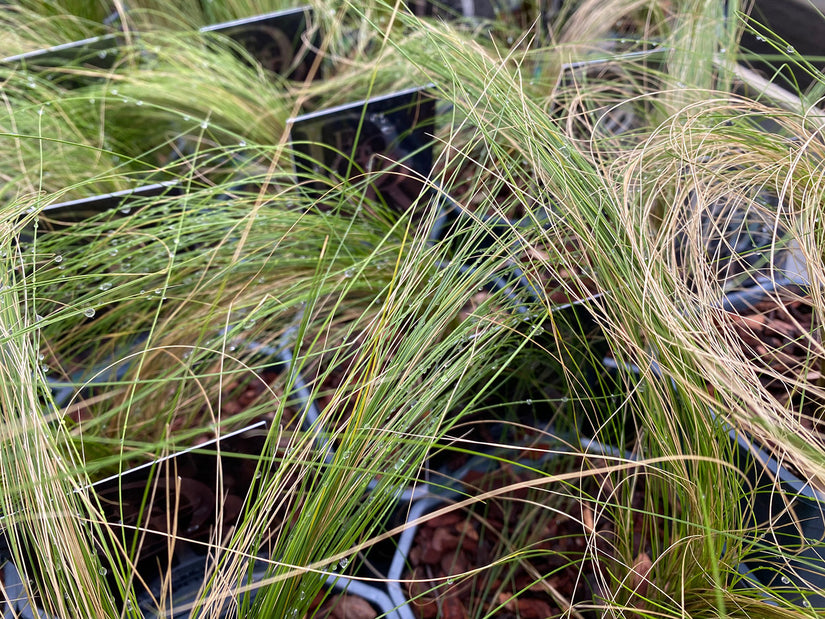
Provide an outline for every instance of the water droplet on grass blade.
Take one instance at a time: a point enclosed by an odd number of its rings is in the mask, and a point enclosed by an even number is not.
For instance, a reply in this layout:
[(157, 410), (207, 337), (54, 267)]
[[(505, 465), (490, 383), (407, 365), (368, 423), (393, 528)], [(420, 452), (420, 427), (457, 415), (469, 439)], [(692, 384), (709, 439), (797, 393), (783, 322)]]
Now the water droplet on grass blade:
[(86, 308), (83, 313), (85, 317), (89, 318), (93, 318), (95, 316), (95, 312), (94, 308)]
[(339, 562), (340, 567), (342, 570), (346, 568), (347, 567), (349, 563), (349, 559), (345, 557), (346, 558), (342, 558)]
[(63, 256), (59, 254), (58, 254), (53, 259), (55, 263), (59, 263), (63, 261)]
[(112, 288), (112, 283), (110, 282), (105, 282), (99, 285), (99, 290), (104, 291), (106, 291)]

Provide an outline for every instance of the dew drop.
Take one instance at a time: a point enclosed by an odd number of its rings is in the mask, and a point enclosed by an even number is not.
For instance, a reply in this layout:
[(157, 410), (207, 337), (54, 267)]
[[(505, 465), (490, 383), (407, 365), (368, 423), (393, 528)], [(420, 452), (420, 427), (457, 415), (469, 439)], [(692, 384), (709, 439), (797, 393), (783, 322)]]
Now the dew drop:
[(796, 50), (795, 49), (793, 46), (789, 45), (786, 48), (786, 52), (789, 54), (794, 54)]
[(449, 578), (446, 582), (447, 585), (453, 585), (455, 581), (453, 578)]
[(342, 558), (339, 562), (340, 567), (342, 570), (346, 568), (347, 567), (349, 563), (349, 559), (345, 557), (346, 558)]
[(114, 248), (109, 251), (109, 255), (114, 256), (115, 256), (118, 254), (118, 250), (115, 248)]
[(533, 401), (531, 399), (527, 399), (526, 402), (527, 405), (529, 406), (533, 404)]
[(99, 290), (104, 291), (111, 289), (113, 283), (109, 282), (105, 282), (99, 285)]
[(141, 100), (136, 100), (135, 102), (136, 106), (141, 106), (143, 105), (143, 101)]
[(44, 320), (44, 318), (42, 315), (36, 314), (35, 315), (35, 322), (40, 322)]
[(243, 140), (242, 140), (237, 144), (241, 147), (245, 147), (247, 146), (247, 142)]
[(38, 113), (39, 116), (42, 116), (44, 112), (43, 108), (39, 108), (37, 113)]
[(90, 318), (94, 317), (95, 316), (95, 312), (94, 308), (86, 308), (83, 313), (85, 317)]
[(101, 576), (105, 576), (108, 573), (106, 568), (104, 567), (100, 567), (98, 571), (98, 572)]
[(61, 263), (63, 260), (63, 256), (59, 254), (58, 254), (53, 259), (55, 263)]
[(351, 278), (353, 275), (353, 270), (351, 269), (347, 269), (344, 274), (346, 278)]
[(117, 88), (113, 88), (111, 91), (112, 96), (113, 95), (117, 95), (118, 94), (118, 90)]
[(203, 129), (207, 129), (208, 127), (208, 123), (205, 121), (201, 123), (200, 126)]
[(788, 577), (784, 575), (782, 575), (780, 580), (783, 585), (787, 585), (790, 584), (790, 581)]

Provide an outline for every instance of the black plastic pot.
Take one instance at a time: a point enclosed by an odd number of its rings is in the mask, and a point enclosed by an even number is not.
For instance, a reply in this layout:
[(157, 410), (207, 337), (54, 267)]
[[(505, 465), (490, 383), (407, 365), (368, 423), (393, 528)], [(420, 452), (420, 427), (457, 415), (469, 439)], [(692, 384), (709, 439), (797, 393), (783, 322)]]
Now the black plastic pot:
[[(239, 43), (265, 69), (273, 73), (292, 80), (304, 80), (309, 76), (313, 65), (316, 61), (316, 50), (319, 46), (321, 38), (317, 28), (310, 40), (307, 30), (312, 10), (309, 6), (263, 14), (249, 18), (220, 23), (200, 28), (201, 33), (216, 33), (224, 35)], [(314, 75), (318, 77), (321, 71), (317, 71)]]
[[(742, 503), (757, 533), (752, 552), (745, 560), (745, 567), (751, 582), (768, 587), (773, 592), (798, 605), (825, 609), (825, 561), (825, 493), (799, 477), (758, 443), (745, 434), (726, 425), (730, 439), (735, 448), (737, 464), (747, 477)], [(785, 253), (782, 279), (760, 282), (725, 299), (726, 310), (742, 311), (784, 289), (802, 292), (808, 285), (807, 271), (801, 258), (793, 246)]]
[(820, 609), (825, 608), (825, 557), (825, 493), (812, 487), (810, 483), (799, 478), (752, 440), (731, 428), (728, 435), (736, 447), (738, 466), (747, 474), (748, 484), (743, 502), (750, 512), (751, 524), (756, 525), (761, 533), (760, 538), (755, 540), (752, 553), (746, 557), (743, 568), (752, 580), (798, 605)]
[[(157, 608), (153, 600), (158, 598), (165, 578), (172, 580), (175, 598), (167, 601), (167, 607), (184, 605), (194, 599), (203, 582), (208, 566), (208, 548), (196, 542), (207, 542), (215, 528), (229, 529), (250, 492), (255, 493), (256, 462), (248, 458), (262, 453), (268, 430), (265, 421), (252, 426), (97, 482), (89, 488), (98, 497), (107, 521), (123, 536), (120, 544), (129, 549), (137, 537), (135, 526), (160, 532), (142, 535), (136, 569), (149, 588), (136, 595), (137, 603), (145, 617), (156, 617)], [(92, 395), (98, 384), (122, 379), (130, 364), (112, 361), (69, 384), (53, 381), (51, 385), (58, 405), (63, 405), (78, 392)], [(290, 392), (286, 393), (302, 427), (317, 430), (319, 412), (299, 374), (290, 376)], [(263, 364), (263, 369), (281, 372), (293, 372), (291, 352), (286, 345), (279, 348), (252, 343), (246, 345)], [(20, 601), (10, 609), (24, 617), (36, 617), (39, 612), (31, 609), (24, 593), (23, 584), (14, 580), (17, 570), (12, 566), (7, 569), (6, 577)], [(169, 507), (176, 504), (178, 508), (175, 519), (187, 542), (178, 542), (171, 557), (168, 551), (168, 537), (165, 532)], [(220, 475), (222, 480), (224, 521), (216, 524), (214, 490)], [(141, 506), (150, 488), (155, 488), (152, 509), (141, 515)], [(316, 446), (325, 461), (332, 459), (332, 447), (321, 440)], [(267, 566), (262, 562), (259, 569), (252, 567), (251, 582), (264, 576)], [(371, 591), (357, 583), (354, 592), (363, 596)], [(171, 565), (170, 573), (158, 572), (157, 565)], [(371, 597), (382, 603), (380, 591)], [(103, 565), (101, 570), (110, 572), (113, 566)], [(349, 584), (349, 580), (342, 580), (337, 589)], [(188, 610), (173, 616), (188, 616)], [(318, 437), (326, 434), (319, 430)]]
[(511, 12), (521, 8), (522, 2), (518, 0), (410, 0), (408, 4), (411, 10), (417, 15), (424, 17), (435, 17), (445, 19), (460, 18), (494, 19), (499, 12)]
[[(711, 410), (711, 414), (725, 430), (734, 448), (735, 462), (748, 481), (743, 483), (741, 505), (748, 524), (756, 530), (751, 549), (739, 567), (741, 585), (754, 588), (769, 588), (771, 595), (778, 594), (790, 602), (805, 607), (825, 609), (825, 563), (825, 493), (799, 477), (748, 435), (732, 427)], [(731, 293), (724, 299), (722, 305), (728, 311), (742, 311), (784, 289), (800, 291), (807, 285), (807, 275), (797, 268), (794, 276), (778, 280), (758, 281), (752, 287)], [(638, 368), (625, 366), (632, 373), (638, 373)], [(615, 368), (616, 362), (612, 360), (605, 360)]]
[(739, 288), (727, 292), (723, 298), (721, 306), (725, 311), (744, 311), (770, 295), (786, 290), (796, 291), (804, 289), (811, 285), (804, 258), (798, 245), (792, 241), (775, 256), (773, 268), (768, 270), (767, 274), (756, 275)]
[(119, 52), (118, 48), (122, 43), (122, 35), (108, 34), (0, 59), (0, 64), (36, 75), (65, 88), (76, 88), (93, 82), (94, 78), (79, 75), (63, 68), (85, 66), (104, 70), (113, 68), (117, 60)]
[[(41, 227), (41, 232), (62, 226), (67, 226), (104, 213), (110, 211), (117, 215), (129, 213), (133, 207), (135, 202), (142, 199), (156, 198), (179, 195), (182, 189), (178, 181), (167, 181), (142, 186), (135, 188), (47, 205), (40, 211)], [(30, 231), (25, 231), (20, 240), (30, 241)]]
[[(750, 16), (761, 26), (751, 22), (757, 32), (751, 32), (748, 28), (743, 32), (742, 43), (743, 51), (758, 55), (780, 57), (770, 62), (760, 61), (750, 61), (751, 66), (789, 90), (794, 91), (798, 88), (805, 89), (818, 80), (812, 72), (803, 66), (796, 66), (781, 59), (781, 54), (787, 53), (791, 58), (798, 54), (807, 58), (821, 57), (822, 41), (825, 36), (825, 23), (820, 12), (822, 8), (821, 3), (798, 0), (754, 0)], [(822, 59), (812, 60), (813, 66), (820, 72), (823, 68)], [(778, 36), (784, 43), (775, 40), (778, 49), (770, 43)]]
[(291, 138), (295, 152), (295, 166), (301, 181), (305, 175), (312, 181), (307, 186), (314, 196), (322, 196), (327, 183), (321, 182), (318, 176), (327, 176), (333, 184), (346, 179), (352, 181), (372, 170), (387, 170), (382, 174), (375, 176), (367, 190), (368, 197), (382, 200), (396, 211), (404, 212), (427, 191), (426, 180), (431, 173), (433, 162), (432, 141), (429, 135), (433, 130), (435, 119), (435, 100), (429, 92), (429, 85), (398, 92), (307, 114), (290, 119)]

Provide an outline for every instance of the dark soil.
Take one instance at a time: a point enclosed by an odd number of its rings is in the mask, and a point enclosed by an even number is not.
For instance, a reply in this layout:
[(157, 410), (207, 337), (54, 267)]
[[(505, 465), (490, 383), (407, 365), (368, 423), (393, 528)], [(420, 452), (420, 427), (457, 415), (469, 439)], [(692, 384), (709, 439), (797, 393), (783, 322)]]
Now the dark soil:
[(382, 614), (374, 608), (371, 603), (359, 596), (346, 593), (338, 593), (331, 595), (325, 592), (320, 592), (313, 601), (309, 611), (308, 616), (319, 619), (376, 619)]
[[(592, 601), (599, 593), (594, 586), (594, 573), (609, 567), (593, 561), (593, 539), (600, 556), (611, 557), (612, 524), (604, 518), (594, 523), (594, 507), (575, 489), (567, 488), (558, 495), (520, 489), (477, 505), (473, 509), (450, 512), (419, 525), (408, 559), (409, 571), (404, 577), (416, 581), (407, 585), (411, 608), (419, 619), (447, 618), (458, 619), (484, 615), (510, 619), (542, 619), (564, 615), (573, 606), (587, 617), (589, 612), (579, 607)], [(637, 592), (642, 593), (652, 566), (650, 536), (659, 532), (640, 514), (644, 507), (644, 484), (640, 484), (633, 496), (634, 520), (634, 560), (630, 580), (638, 585)], [(475, 494), (527, 480), (532, 476), (508, 466), (493, 473), (470, 472), (462, 481), (467, 491)], [(514, 550), (522, 553), (516, 558), (511, 557)]]
[(754, 305), (751, 312), (741, 314), (731, 313), (727, 315), (745, 354), (758, 374), (761, 383), (779, 402), (797, 412), (802, 424), (811, 429), (823, 430), (822, 411), (825, 404), (821, 354), (817, 352), (821, 345), (820, 327), (816, 323), (810, 299), (795, 297), (791, 298), (768, 298)]

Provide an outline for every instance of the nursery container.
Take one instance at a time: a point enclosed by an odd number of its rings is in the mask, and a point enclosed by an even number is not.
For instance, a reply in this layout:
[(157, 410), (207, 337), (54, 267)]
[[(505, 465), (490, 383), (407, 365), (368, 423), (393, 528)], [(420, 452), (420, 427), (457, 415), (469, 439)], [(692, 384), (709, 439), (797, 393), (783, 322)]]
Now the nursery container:
[[(283, 77), (295, 80), (305, 80), (309, 75), (317, 57), (315, 51), (319, 46), (321, 38), (317, 28), (312, 32), (308, 32), (308, 25), (312, 20), (312, 11), (310, 7), (300, 7), (207, 26), (200, 29), (201, 33), (219, 33), (232, 39), (244, 47), (251, 57), (261, 64), (264, 69)], [(317, 67), (313, 77), (318, 76)]]
[[(172, 561), (171, 578), (176, 581), (176, 599), (186, 600), (186, 594), (194, 594), (205, 574), (207, 555), (202, 546), (179, 541), (170, 558), (166, 539), (167, 518), (166, 507), (177, 500), (172, 494), (180, 490), (177, 523), (187, 537), (206, 540), (215, 526), (231, 526), (255, 477), (255, 461), (244, 456), (255, 456), (261, 453), (267, 431), (266, 423), (261, 422), (202, 445), (185, 450), (96, 483), (87, 488), (99, 498), (103, 513), (117, 535), (118, 526), (124, 525), (122, 533), (126, 549), (131, 547), (131, 539), (137, 535), (131, 526), (144, 526), (162, 533), (146, 533), (136, 565), (138, 572), (155, 594), (159, 593), (160, 580), (153, 562), (161, 557), (160, 564)], [(18, 571), (13, 564), (7, 562), (3, 573), (7, 596), (12, 602), (5, 610), (4, 617), (47, 618), (44, 613), (31, 607)], [(224, 501), (224, 523), (214, 522), (215, 500), (214, 492), (219, 472), (223, 475), (223, 490), (227, 495)], [(138, 604), (146, 617), (153, 616), (150, 592), (137, 593)], [(146, 493), (153, 485), (158, 487), (148, 514), (139, 515)], [(107, 574), (113, 567), (101, 558), (100, 574)]]
[[(780, 462), (747, 436), (732, 428), (729, 431), (730, 440), (736, 445), (737, 464), (747, 475), (749, 496), (743, 497), (743, 503), (751, 513), (751, 523), (758, 526), (762, 533), (751, 554), (745, 558), (744, 568), (750, 578), (796, 604), (821, 609), (825, 606), (825, 565), (825, 493), (795, 475)], [(800, 589), (818, 592), (810, 595), (803, 593)], [(760, 550), (759, 543), (766, 547)], [(783, 553), (777, 556), (776, 550)]]
[[(741, 503), (749, 525), (756, 527), (759, 532), (751, 550), (739, 567), (743, 585), (768, 588), (796, 605), (825, 609), (825, 595), (820, 593), (807, 594), (802, 591), (825, 592), (825, 492), (807, 480), (803, 480), (759, 443), (743, 432), (729, 425), (714, 412), (709, 413), (723, 426), (734, 448), (735, 462), (746, 476)], [(792, 248), (787, 252), (785, 260), (794, 262), (793, 275), (766, 281), (758, 281), (749, 288), (730, 293), (721, 304), (726, 311), (744, 314), (757, 303), (783, 290), (799, 293), (808, 285), (805, 269), (800, 267), (799, 254)], [(608, 367), (617, 367), (614, 360), (606, 359)], [(638, 368), (626, 366), (627, 371), (638, 373)]]
[[(92, 488), (99, 499), (105, 516), (117, 535), (119, 526), (123, 525), (121, 541), (125, 548), (132, 548), (133, 539), (142, 539), (136, 569), (155, 597), (160, 596), (160, 587), (165, 577), (170, 578), (174, 589), (173, 607), (183, 604), (194, 595), (202, 583), (208, 560), (208, 548), (195, 542), (207, 542), (215, 530), (229, 531), (240, 514), (248, 493), (253, 491), (257, 461), (252, 459), (262, 453), (267, 433), (267, 424), (261, 423), (210, 442), (135, 468), (94, 484)], [(175, 521), (187, 540), (176, 542), (170, 555), (168, 537), (169, 509), (178, 501)], [(146, 616), (152, 616), (154, 605), (148, 591), (137, 594), (138, 604)], [(216, 487), (222, 490), (222, 522), (215, 521)], [(132, 527), (144, 527), (158, 532), (139, 536)], [(159, 573), (156, 565), (171, 564), (171, 574)], [(146, 495), (153, 490), (151, 504)], [(140, 509), (145, 500), (148, 507), (144, 510)]]
[[(456, 18), (462, 18), (494, 19), (498, 14), (512, 12), (520, 9), (523, 3), (519, 0), (409, 0), (408, 5), (413, 13), (421, 17)], [(553, 0), (554, 4), (560, 0)]]
[[(825, 5), (818, 1), (810, 2), (803, 0), (755, 0), (750, 13), (751, 19), (760, 25), (754, 25), (756, 32), (744, 31), (742, 39), (742, 46), (746, 51), (762, 56), (776, 56), (772, 62), (758, 61), (748, 61), (757, 71), (768, 77), (772, 77), (778, 72), (777, 80), (785, 87), (795, 89), (794, 83), (802, 89), (807, 88), (817, 79), (804, 69), (784, 62), (782, 55), (786, 54), (792, 57), (798, 54), (807, 58), (815, 58), (822, 55), (822, 41), (825, 36), (825, 20), (822, 13), (825, 9)], [(811, 63), (820, 72), (824, 66), (820, 58)], [(774, 35), (780, 39), (775, 41)]]
[[(120, 191), (47, 205), (40, 210), (38, 218), (38, 234), (42, 236), (52, 230), (70, 225), (111, 211), (116, 216), (127, 215), (136, 204), (145, 204), (148, 199), (179, 195), (182, 189), (176, 180), (142, 186), (134, 189)], [(17, 241), (22, 244), (32, 243), (34, 236), (34, 227), (30, 224), (20, 231)]]
[[(735, 428), (727, 429), (737, 457), (737, 465), (748, 475), (743, 504), (750, 515), (751, 523), (761, 532), (746, 563), (752, 578), (798, 605), (825, 608), (825, 595), (818, 593), (806, 596), (799, 589), (825, 591), (825, 492), (810, 481), (802, 479), (761, 445)], [(800, 255), (792, 248), (786, 253), (785, 263), (792, 262), (796, 266), (783, 272), (783, 281), (770, 281), (763, 287), (755, 286), (726, 301), (733, 311), (746, 316), (746, 309), (785, 290), (804, 296), (807, 273)], [(789, 333), (779, 336), (779, 345), (771, 343), (761, 362), (770, 366), (770, 355), (775, 346), (794, 358), (796, 346), (806, 348), (804, 338)], [(783, 362), (789, 372), (797, 371), (791, 360)], [(762, 329), (770, 336), (772, 329), (768, 321)], [(800, 312), (796, 317), (803, 326), (806, 322)], [(747, 332), (758, 338), (760, 334), (749, 327)]]
[[(171, 579), (175, 599), (166, 601), (177, 606), (194, 599), (203, 581), (208, 565), (206, 547), (196, 542), (206, 542), (216, 528), (230, 530), (256, 480), (256, 461), (249, 458), (262, 453), (268, 430), (266, 422), (261, 421), (256, 424), (97, 482), (90, 487), (99, 499), (105, 516), (116, 532), (121, 524), (124, 547), (129, 548), (137, 525), (160, 532), (143, 536), (137, 570), (149, 588), (137, 595), (137, 601), (145, 617), (157, 616), (153, 600), (159, 596), (165, 578)], [(114, 361), (93, 374), (77, 392), (75, 384), (52, 383), (59, 405), (75, 394), (92, 395), (97, 383), (121, 379), (129, 363), (118, 364)], [(288, 396), (303, 427), (308, 428), (318, 423), (319, 413), (300, 376), (294, 376)], [(291, 371), (292, 356), (286, 347), (280, 349), (252, 343), (247, 346), (263, 364), (262, 370)], [(168, 507), (177, 500), (179, 504), (175, 520), (188, 541), (178, 541), (170, 557), (166, 532)], [(216, 498), (213, 494), (220, 474), (222, 481), (224, 521), (214, 522)], [(139, 507), (144, 500), (148, 488), (154, 488), (155, 502), (139, 520)], [(14, 610), (26, 618), (28, 603), (19, 582), (20, 603)], [(252, 567), (252, 581), (259, 580), (267, 569), (263, 561), (259, 569)], [(331, 448), (322, 443), (317, 446), (329, 461)], [(166, 565), (171, 563), (171, 573), (159, 573), (156, 565)], [(16, 569), (12, 566), (5, 573), (13, 585)], [(111, 573), (112, 565), (103, 565), (101, 569)], [(342, 588), (350, 583), (344, 579), (336, 588)], [(380, 603), (381, 595), (378, 591), (373, 597)], [(188, 611), (173, 615), (188, 616)], [(368, 588), (356, 595), (371, 592)]]
[(381, 199), (395, 210), (405, 212), (424, 193), (433, 162), (431, 134), (434, 128), (435, 102), (427, 87), (419, 87), (303, 115), (289, 120), (295, 156), (295, 165), (300, 177), (308, 177), (311, 181), (309, 188), (321, 196), (327, 184), (318, 178), (326, 175), (333, 182), (348, 180), (355, 182), (366, 173), (385, 170), (381, 175), (373, 176), (366, 194), (372, 199)]
[(41, 77), (65, 88), (73, 88), (89, 84), (94, 78), (77, 74), (76, 69), (86, 66), (99, 70), (113, 69), (118, 57), (118, 49), (123, 40), (121, 35), (107, 34), (0, 59), (0, 65), (38, 75)]

